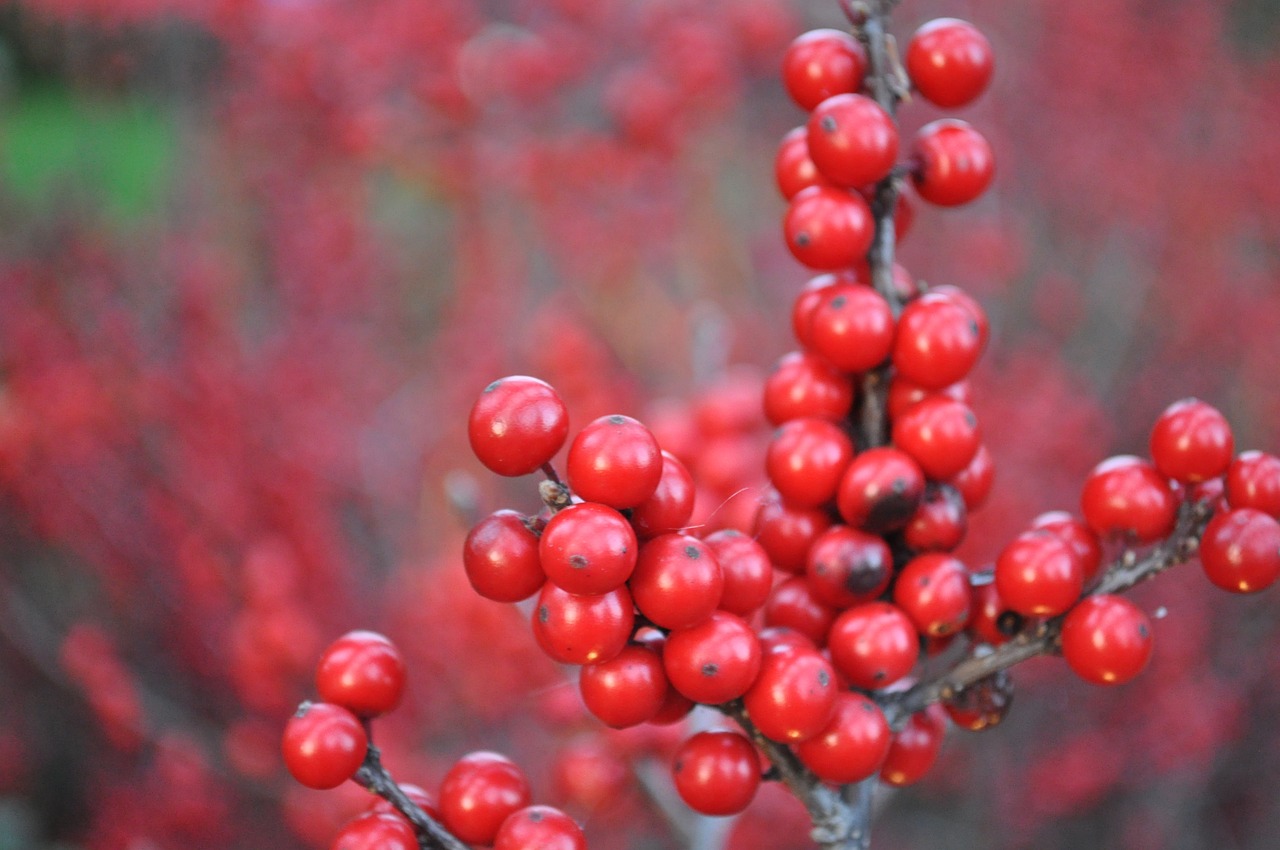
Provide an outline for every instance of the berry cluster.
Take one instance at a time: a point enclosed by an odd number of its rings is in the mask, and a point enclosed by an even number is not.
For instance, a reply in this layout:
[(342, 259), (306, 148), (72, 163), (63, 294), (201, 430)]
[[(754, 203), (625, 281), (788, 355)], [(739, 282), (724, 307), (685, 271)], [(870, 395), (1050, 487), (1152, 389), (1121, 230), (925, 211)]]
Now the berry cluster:
[(322, 702), (303, 702), (284, 727), (282, 755), (292, 777), (307, 787), (326, 791), (353, 779), (380, 796), (369, 808), (342, 827), (332, 842), (332, 850), (418, 850), (420, 835), (447, 850), (463, 847), (461, 843), (504, 850), (585, 850), (585, 839), (578, 824), (553, 806), (531, 805), (530, 784), (519, 766), (501, 754), (485, 751), (472, 752), (457, 760), (444, 777), (435, 796), (416, 784), (395, 784), (381, 764), (379, 753), (371, 741), (371, 721), (394, 708), (400, 701), (405, 686), (405, 666), (395, 645), (381, 634), (357, 630), (340, 637), (322, 654), (314, 681)]

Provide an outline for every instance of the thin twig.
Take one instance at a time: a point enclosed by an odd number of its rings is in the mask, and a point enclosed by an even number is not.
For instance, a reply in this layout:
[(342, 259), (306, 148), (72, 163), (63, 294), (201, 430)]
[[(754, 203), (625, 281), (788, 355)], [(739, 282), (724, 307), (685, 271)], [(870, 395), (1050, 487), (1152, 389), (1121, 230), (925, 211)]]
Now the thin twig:
[(355, 774), (354, 781), (391, 803), (417, 829), (420, 846), (425, 850), (468, 850), (468, 846), (455, 837), (407, 796), (382, 764), (379, 749), (370, 743), (363, 764)]

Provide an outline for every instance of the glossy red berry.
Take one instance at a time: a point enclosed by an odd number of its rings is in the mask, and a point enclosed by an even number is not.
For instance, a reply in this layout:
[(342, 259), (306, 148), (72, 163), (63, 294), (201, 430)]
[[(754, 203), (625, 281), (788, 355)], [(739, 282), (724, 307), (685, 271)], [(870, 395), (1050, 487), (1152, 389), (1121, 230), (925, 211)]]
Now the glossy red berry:
[(529, 528), (526, 517), (513, 510), (500, 510), (477, 523), (468, 534), (463, 546), (463, 565), (471, 586), (482, 597), (501, 602), (518, 602), (536, 593), (543, 585), (545, 578), (538, 555), (539, 539)]
[(690, 808), (704, 815), (723, 816), (735, 814), (745, 809), (753, 799), (761, 779), (761, 766), (754, 744), (739, 733), (724, 731), (699, 732), (686, 741), (676, 752), (673, 767), (674, 782), (679, 795)]
[(315, 680), (318, 693), (324, 701), (339, 705), (362, 717), (375, 717), (391, 710), (399, 704), (406, 683), (406, 668), (400, 652), (392, 642), (382, 635), (371, 631), (352, 631), (342, 636), (325, 650), (319, 662)]
[(967, 405), (944, 397), (930, 397), (912, 406), (892, 424), (892, 438), (895, 446), (910, 456), (930, 479), (944, 481), (962, 472), (973, 460), (981, 443), (981, 434), (976, 416)]
[(504, 821), (513, 813), (529, 805), (531, 800), (530, 786), (524, 774), (514, 762), (502, 755), (487, 751), (469, 753), (457, 761), (443, 779), (439, 793), (439, 807), (443, 825), (459, 839), (468, 844), (491, 845)]
[(1242, 593), (1256, 592), (1272, 585), (1280, 574), (1280, 522), (1266, 513), (1252, 508), (1238, 508), (1216, 514), (1207, 524), (1200, 543), (1199, 556), (1204, 572), (1213, 584), (1225, 590)]
[(818, 599), (810, 584), (805, 578), (797, 576), (785, 580), (774, 588), (765, 606), (764, 613), (765, 625), (772, 627), (785, 627), (802, 634), (818, 646), (824, 645), (829, 631), (837, 613), (835, 609), (825, 604)]
[(945, 484), (936, 484), (928, 487), (918, 509), (903, 531), (904, 542), (916, 552), (937, 551), (952, 551), (963, 542), (967, 529), (967, 510), (963, 497), (955, 487)]
[(634, 611), (631, 596), (625, 586), (603, 595), (589, 596), (573, 595), (548, 582), (539, 595), (531, 617), (533, 634), (538, 644), (551, 658), (562, 663), (577, 664), (597, 663), (615, 657), (627, 643), (634, 627)]
[(776, 491), (770, 491), (761, 501), (753, 526), (753, 535), (766, 551), (775, 567), (786, 572), (804, 572), (809, 548), (815, 538), (832, 524), (827, 511), (817, 508), (800, 508), (787, 505)]
[(816, 539), (810, 549), (806, 567), (806, 578), (816, 598), (825, 605), (837, 609), (875, 599), (887, 588), (893, 572), (893, 557), (888, 545), (882, 537), (838, 524), (831, 527)]
[(1008, 607), (1001, 598), (993, 581), (973, 588), (973, 597), (970, 620), (967, 627), (977, 639), (992, 646), (998, 646), (1006, 642), (1023, 627), (1026, 621), (1024, 617)]
[(837, 505), (840, 515), (849, 525), (877, 534), (902, 528), (917, 511), (925, 489), (924, 473), (917, 462), (904, 452), (892, 447), (876, 447), (856, 455), (845, 471), (837, 492)]
[(798, 418), (815, 418), (838, 422), (844, 419), (852, 406), (855, 394), (851, 379), (823, 359), (811, 353), (796, 351), (782, 357), (766, 380), (764, 390), (764, 412), (770, 422), (776, 426)]
[(786, 134), (781, 143), (775, 159), (775, 177), (778, 188), (785, 199), (789, 200), (801, 191), (812, 186), (833, 186), (834, 184), (819, 172), (810, 155), (807, 138), (808, 129), (802, 126), (794, 129)]
[(816, 650), (795, 650), (764, 655), (759, 675), (742, 699), (752, 721), (761, 733), (772, 740), (784, 743), (795, 743), (809, 739), (823, 730), (832, 718), (839, 690), (834, 670), (829, 662)]
[(916, 134), (912, 151), (916, 166), (913, 179), (917, 193), (928, 202), (941, 206), (955, 206), (965, 204), (979, 197), (989, 186), (994, 175), (994, 157), (990, 146), (985, 138), (965, 122), (954, 119), (941, 119), (925, 126)]
[(869, 207), (861, 195), (843, 189), (815, 186), (801, 191), (792, 198), (784, 220), (784, 234), (788, 247), (795, 258), (804, 265), (815, 270), (830, 271), (851, 267), (864, 256), (871, 243), (874, 227)]
[(1120, 684), (1131, 680), (1146, 666), (1152, 650), (1151, 624), (1146, 614), (1124, 598), (1115, 595), (1103, 594), (1086, 598), (1070, 611), (1063, 620), (1061, 636), (1063, 656), (1074, 672), (1086, 681), (1097, 684)]
[(282, 744), (282, 753), (285, 764), (291, 775), (305, 787), (322, 790), (335, 788), (352, 777), (364, 762), (368, 744), (367, 736), (359, 719), (347, 709), (334, 704), (304, 702), (286, 724)]
[(847, 372), (862, 372), (872, 369), (886, 360), (892, 350), (895, 328), (892, 311), (884, 297), (869, 287), (858, 284), (837, 284), (824, 290), (810, 314), (808, 333), (808, 344), (811, 350), (836, 367)]
[(936, 762), (946, 730), (946, 719), (944, 711), (936, 704), (927, 709), (912, 715), (901, 730), (894, 734), (880, 773), (881, 780), (890, 786), (901, 787), (915, 783), (924, 777)]
[(791, 420), (777, 429), (767, 449), (765, 465), (770, 481), (786, 502), (797, 507), (817, 508), (833, 500), (845, 469), (853, 458), (853, 441), (841, 426), (823, 419), (807, 418)]
[(928, 390), (940, 390), (965, 378), (975, 365), (982, 351), (982, 336), (980, 326), (971, 311), (946, 295), (930, 292), (907, 304), (900, 317), (893, 347), (893, 363), (898, 375), (916, 385)]
[(1157, 541), (1173, 531), (1177, 519), (1178, 500), (1167, 480), (1149, 463), (1134, 456), (1115, 456), (1100, 463), (1091, 471), (1084, 484), (1082, 496), (1082, 511), (1085, 521), (1101, 537), (1124, 536), (1143, 544)]
[(617, 511), (605, 505), (593, 502), (584, 502), (570, 505), (554, 514), (543, 529), (539, 544), (539, 556), (542, 569), (548, 579), (563, 590), (576, 595), (593, 596), (611, 592), (624, 584), (633, 572), (637, 561), (639, 545), (631, 523)]
[(631, 510), (630, 521), (639, 538), (650, 538), (660, 534), (678, 531), (687, 526), (694, 510), (696, 490), (692, 476), (683, 463), (670, 452), (662, 451), (663, 467), (659, 483), (652, 495)]
[(330, 850), (417, 850), (419, 846), (414, 828), (403, 818), (392, 814), (369, 812), (361, 815), (348, 822), (336, 835)]
[(928, 22), (918, 29), (908, 43), (905, 54), (907, 72), (916, 90), (927, 100), (940, 107), (951, 109), (969, 104), (985, 90), (992, 75), (994, 60), (990, 43), (978, 29), (968, 22), (952, 18), (939, 18)]
[(867, 65), (865, 49), (848, 33), (832, 29), (819, 29), (805, 33), (794, 40), (784, 55), (782, 75), (786, 89), (796, 103), (806, 110), (811, 110), (824, 100), (834, 95), (859, 90)]
[(886, 411), (891, 420), (896, 419), (912, 406), (920, 401), (933, 396), (943, 396), (967, 404), (971, 402), (971, 392), (968, 380), (958, 382), (938, 390), (927, 389), (916, 384), (899, 375), (895, 374), (890, 382), (886, 399)]
[(1085, 585), (1089, 584), (1097, 574), (1102, 564), (1102, 551), (1101, 544), (1096, 534), (1081, 520), (1064, 511), (1050, 511), (1036, 517), (1031, 524), (1031, 529), (1042, 529), (1052, 532), (1066, 543), (1080, 563)]
[(796, 753), (804, 764), (824, 781), (839, 784), (859, 782), (875, 774), (882, 767), (888, 754), (892, 739), (891, 729), (880, 708), (870, 699), (862, 694), (846, 691), (839, 694), (830, 722), (819, 733), (796, 746)]
[(583, 831), (575, 821), (559, 809), (544, 805), (534, 805), (513, 812), (502, 823), (493, 841), (493, 850), (586, 850), (587, 844)]
[(959, 491), (969, 511), (974, 511), (984, 503), (989, 494), (994, 481), (995, 469), (993, 457), (985, 445), (980, 444), (972, 459), (966, 467), (950, 479), (949, 483)]
[(815, 107), (807, 124), (807, 140), (809, 155), (820, 174), (837, 185), (854, 188), (877, 182), (887, 176), (896, 162), (898, 149), (898, 133), (894, 121), (876, 101), (860, 94), (846, 93), (828, 98)]
[(1073, 551), (1060, 537), (1045, 529), (1022, 533), (1001, 551), (994, 568), (995, 584), (1001, 598), (1010, 609), (1029, 617), (1051, 617), (1063, 613), (1078, 600), (1083, 588), (1083, 570)]
[(1242, 452), (1231, 464), (1226, 475), (1226, 498), (1232, 508), (1254, 508), (1280, 520), (1280, 457), (1256, 450)]
[(772, 588), (773, 570), (766, 551), (756, 540), (734, 529), (723, 529), (705, 537), (703, 542), (710, 548), (721, 568), (724, 580), (723, 590), (719, 606), (723, 610), (744, 617), (748, 617), (763, 606)]
[(635, 507), (653, 495), (662, 477), (663, 463), (660, 449), (650, 430), (634, 418), (616, 414), (598, 418), (582, 429), (571, 443), (567, 457), (567, 475), (570, 488), (583, 500), (597, 502), (619, 509)]
[(755, 633), (743, 619), (727, 612), (717, 611), (704, 621), (691, 627), (672, 631), (668, 637), (663, 652), (663, 660), (668, 679), (674, 688), (689, 699), (699, 703), (717, 705), (742, 696), (758, 675), (761, 662), (761, 648)]
[(675, 629), (691, 626), (706, 619), (719, 605), (724, 585), (723, 573), (713, 553), (705, 543), (689, 535), (666, 534), (645, 542), (640, 549), (640, 554), (629, 584), (632, 596), (639, 611), (652, 622), (664, 628)]
[(1187, 398), (1170, 405), (1157, 419), (1150, 436), (1150, 449), (1153, 463), (1163, 476), (1186, 484), (1197, 483), (1225, 474), (1231, 462), (1234, 450), (1234, 440), (1231, 428), (1225, 417), (1215, 408), (1197, 399)]
[(614, 728), (627, 728), (648, 721), (662, 708), (667, 696), (668, 684), (660, 652), (643, 645), (629, 645), (611, 660), (581, 667), (579, 685), (584, 704), (591, 713), (605, 724)]
[(921, 634), (931, 637), (945, 637), (962, 629), (968, 621), (971, 602), (968, 572), (963, 563), (948, 555), (940, 553), (928, 553), (916, 557), (907, 563), (900, 572), (894, 585), (893, 600), (908, 616)]
[(791, 323), (794, 336), (799, 343), (806, 348), (810, 346), (810, 329), (813, 312), (826, 296), (826, 290), (838, 284), (855, 285), (862, 283), (857, 274), (851, 271), (819, 274), (807, 282), (793, 301), (791, 315)]
[(842, 612), (832, 625), (827, 643), (833, 665), (853, 686), (866, 689), (880, 689), (901, 680), (913, 669), (920, 652), (918, 631), (902, 609), (890, 603), (877, 601), (854, 606)]
[(542, 380), (526, 376), (512, 376), (495, 381), (486, 387), (470, 412), (468, 434), (471, 446), (478, 459), (490, 470), (503, 476), (518, 476), (533, 472), (549, 461), (563, 445), (568, 433), (568, 414), (565, 405), (553, 388)]

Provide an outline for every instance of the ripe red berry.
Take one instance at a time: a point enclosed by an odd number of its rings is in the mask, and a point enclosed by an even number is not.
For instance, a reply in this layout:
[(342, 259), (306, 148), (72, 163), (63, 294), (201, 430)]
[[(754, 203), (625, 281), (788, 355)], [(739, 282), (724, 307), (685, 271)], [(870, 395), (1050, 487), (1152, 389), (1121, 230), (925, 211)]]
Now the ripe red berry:
[(830, 186), (835, 185), (819, 172), (810, 155), (807, 140), (807, 128), (802, 126), (793, 129), (784, 136), (775, 159), (775, 179), (781, 194), (788, 201), (799, 192), (812, 186)]
[(928, 202), (941, 206), (955, 206), (965, 204), (979, 197), (990, 184), (994, 173), (994, 157), (990, 146), (985, 138), (965, 122), (954, 119), (941, 119), (925, 126), (916, 134), (912, 151), (916, 167), (912, 176), (917, 193)]
[(404, 818), (388, 813), (367, 812), (358, 816), (346, 824), (335, 837), (330, 850), (415, 850), (419, 847), (415, 831)]
[(778, 425), (797, 418), (816, 418), (839, 422), (847, 416), (854, 400), (854, 388), (850, 378), (813, 353), (796, 351), (789, 353), (780, 359), (764, 385), (764, 411), (771, 424)]
[(512, 813), (529, 805), (531, 798), (530, 786), (524, 774), (516, 764), (504, 756), (494, 752), (478, 751), (464, 756), (454, 764), (443, 779), (439, 793), (439, 807), (443, 825), (459, 839), (468, 844), (492, 845), (501, 825)]
[(817, 508), (833, 500), (845, 469), (853, 458), (853, 442), (846, 432), (836, 424), (823, 419), (806, 418), (792, 420), (777, 428), (767, 449), (765, 466), (770, 481), (786, 502), (799, 507)]
[(982, 440), (977, 418), (967, 405), (944, 397), (930, 397), (911, 407), (892, 423), (892, 438), (895, 445), (912, 458), (929, 478), (940, 481), (949, 479), (963, 471), (975, 457)]
[(1089, 584), (1097, 574), (1102, 562), (1102, 548), (1097, 536), (1084, 522), (1063, 511), (1050, 511), (1036, 517), (1031, 524), (1031, 529), (1043, 529), (1051, 532), (1063, 540), (1072, 551), (1080, 564), (1085, 585)]
[(1234, 440), (1231, 428), (1225, 417), (1215, 408), (1197, 399), (1187, 398), (1170, 405), (1158, 418), (1153, 428), (1150, 439), (1151, 456), (1155, 466), (1165, 477), (1185, 483), (1196, 483), (1220, 476), (1227, 471), (1233, 456)]
[(553, 388), (542, 380), (526, 376), (511, 376), (495, 381), (486, 387), (470, 412), (468, 434), (471, 446), (478, 459), (493, 472), (506, 476), (518, 476), (533, 472), (549, 461), (563, 445), (568, 433), (568, 415), (565, 405)]
[(558, 809), (543, 805), (534, 805), (515, 811), (503, 821), (493, 841), (493, 850), (586, 850), (587, 844), (583, 831), (573, 819)]
[(920, 652), (918, 632), (912, 622), (901, 609), (890, 603), (877, 601), (854, 606), (841, 613), (832, 625), (828, 639), (828, 647), (833, 665), (853, 686), (866, 689), (879, 689), (899, 681), (913, 669)]
[(1177, 517), (1178, 499), (1168, 483), (1152, 465), (1136, 457), (1123, 455), (1110, 458), (1097, 465), (1090, 473), (1085, 482), (1082, 495), (1082, 511), (1085, 521), (1099, 536), (1125, 535), (1140, 543), (1152, 543), (1173, 532)]
[(562, 663), (575, 664), (597, 663), (615, 657), (627, 643), (634, 625), (634, 611), (631, 597), (625, 586), (605, 594), (591, 597), (573, 595), (548, 582), (540, 593), (532, 614), (532, 630), (538, 644), (551, 658)]
[(813, 540), (832, 523), (826, 510), (815, 508), (798, 508), (787, 505), (776, 491), (770, 491), (761, 501), (753, 526), (753, 535), (766, 551), (774, 566), (781, 570), (789, 572), (804, 572), (808, 550)]
[(891, 730), (880, 708), (870, 699), (862, 694), (846, 691), (839, 693), (831, 720), (818, 734), (797, 745), (796, 753), (804, 764), (824, 781), (839, 784), (859, 782), (875, 774), (882, 767), (888, 754), (892, 739)]
[(928, 487), (918, 509), (903, 531), (903, 539), (909, 547), (917, 552), (934, 551), (951, 551), (958, 547), (963, 540), (967, 530), (967, 510), (963, 497), (955, 487), (945, 484), (936, 484)]
[(809, 268), (825, 272), (851, 267), (864, 256), (871, 243), (874, 232), (872, 217), (866, 201), (858, 193), (836, 188), (814, 186), (801, 191), (792, 198), (784, 220), (784, 234), (788, 247), (797, 260)]
[(890, 786), (901, 787), (915, 783), (925, 776), (936, 761), (946, 730), (945, 712), (936, 704), (927, 709), (912, 715), (902, 729), (894, 734), (880, 774), (881, 780)]
[(864, 372), (877, 366), (887, 359), (893, 347), (895, 328), (892, 311), (884, 297), (868, 286), (842, 283), (824, 289), (809, 317), (808, 347), (829, 363), (846, 372)]
[(973, 587), (973, 600), (971, 606), (971, 616), (967, 628), (980, 640), (992, 646), (998, 646), (1006, 642), (1024, 626), (1025, 620), (1023, 616), (1012, 610), (1002, 601), (994, 582)]
[(810, 584), (805, 578), (797, 576), (785, 580), (774, 588), (765, 606), (764, 613), (765, 625), (772, 627), (785, 627), (802, 634), (818, 646), (824, 645), (829, 631), (837, 613), (835, 609), (821, 602), (816, 596)]
[(665, 534), (645, 542), (641, 547), (638, 561), (629, 583), (631, 594), (639, 611), (652, 622), (664, 628), (675, 629), (694, 625), (705, 620), (720, 603), (724, 582), (722, 571), (713, 553), (705, 543), (689, 535)]
[(816, 539), (810, 549), (806, 567), (806, 577), (815, 597), (824, 604), (837, 609), (875, 599), (887, 588), (893, 572), (893, 557), (888, 545), (882, 537), (838, 524), (828, 529)]
[(641, 645), (629, 645), (611, 660), (581, 667), (579, 685), (584, 704), (591, 713), (605, 724), (614, 728), (625, 728), (649, 721), (661, 708), (666, 698), (668, 686), (661, 655), (657, 650)]
[(925, 490), (925, 477), (918, 463), (903, 451), (890, 447), (876, 447), (856, 455), (845, 471), (838, 488), (837, 504), (840, 515), (850, 525), (877, 534), (902, 528), (916, 512)]
[(1012, 610), (1029, 617), (1050, 617), (1063, 613), (1077, 601), (1083, 588), (1083, 573), (1081, 565), (1071, 548), (1058, 536), (1046, 529), (1024, 532), (1003, 548), (996, 562), (994, 570), (995, 584), (1002, 600)]
[(859, 94), (846, 93), (828, 98), (815, 107), (807, 124), (807, 142), (810, 157), (821, 175), (837, 185), (854, 188), (877, 182), (885, 177), (895, 164), (898, 150), (898, 133), (894, 121), (880, 105), (870, 98)]
[(723, 529), (704, 538), (704, 543), (710, 548), (721, 568), (724, 584), (719, 608), (744, 617), (748, 617), (764, 605), (772, 588), (773, 569), (766, 552), (756, 540), (734, 529)]
[(985, 445), (979, 445), (974, 457), (966, 467), (950, 479), (950, 483), (959, 491), (969, 512), (975, 510), (983, 504), (990, 492), (994, 479), (995, 468), (993, 458)]
[(367, 736), (359, 719), (347, 709), (334, 704), (304, 702), (286, 724), (282, 742), (282, 753), (285, 764), (291, 775), (305, 787), (322, 790), (335, 788), (352, 777), (364, 762), (368, 744)]
[(383, 635), (370, 631), (352, 631), (342, 636), (326, 649), (319, 662), (315, 679), (317, 690), (323, 700), (339, 705), (362, 717), (376, 717), (398, 706), (404, 690), (406, 678), (405, 664), (396, 646)]
[(696, 489), (691, 475), (683, 463), (670, 452), (662, 451), (663, 468), (659, 483), (652, 495), (632, 509), (630, 519), (639, 538), (650, 538), (660, 534), (679, 531), (688, 524), (694, 508)]
[(1127, 600), (1114, 595), (1103, 594), (1088, 597), (1071, 610), (1063, 620), (1061, 636), (1063, 656), (1076, 674), (1087, 681), (1097, 684), (1121, 684), (1134, 678), (1146, 665), (1152, 650), (1151, 624), (1145, 613)]
[(940, 18), (928, 22), (918, 29), (908, 43), (905, 55), (905, 66), (914, 86), (924, 98), (937, 106), (950, 109), (968, 105), (985, 90), (992, 74), (994, 61), (991, 46), (983, 34), (970, 23), (955, 18)]
[(758, 639), (748, 624), (741, 617), (717, 610), (708, 619), (691, 627), (672, 631), (668, 637), (663, 652), (664, 667), (672, 687), (691, 700), (702, 704), (717, 705), (742, 696), (758, 675), (761, 662), (761, 649)]
[(795, 743), (809, 739), (823, 730), (831, 720), (839, 690), (834, 670), (829, 662), (816, 650), (797, 649), (789, 652), (770, 653), (764, 656), (759, 674), (743, 698), (745, 708), (753, 723), (769, 739), (785, 743)]
[(600, 503), (585, 502), (570, 505), (554, 514), (543, 530), (539, 544), (540, 565), (547, 578), (563, 590), (576, 595), (593, 596), (611, 592), (626, 583), (636, 565), (639, 546), (632, 525), (617, 511)]
[(599, 502), (618, 509), (635, 507), (651, 496), (661, 480), (663, 464), (660, 448), (652, 434), (642, 423), (630, 417), (615, 414), (598, 418), (582, 429), (571, 443), (567, 457), (567, 480), (573, 492), (585, 501)]
[(865, 49), (848, 33), (832, 29), (819, 29), (805, 33), (794, 40), (784, 55), (782, 75), (786, 89), (796, 103), (806, 110), (811, 110), (824, 100), (836, 94), (857, 91), (861, 86), (867, 65)]
[(839, 284), (858, 285), (862, 282), (853, 271), (820, 274), (808, 280), (793, 302), (791, 316), (793, 334), (800, 345), (806, 348), (810, 346), (810, 330), (812, 313), (825, 297), (826, 289)]
[(915, 557), (903, 567), (894, 584), (893, 600), (907, 615), (921, 634), (931, 637), (942, 637), (953, 634), (964, 627), (969, 617), (971, 601), (968, 572), (963, 563), (948, 555), (940, 553), (928, 553)]
[(1226, 478), (1226, 495), (1228, 503), (1234, 508), (1254, 508), (1280, 520), (1280, 457), (1256, 450), (1242, 452), (1229, 467)]
[(886, 409), (890, 420), (896, 419), (909, 408), (920, 401), (933, 396), (944, 396), (969, 405), (971, 399), (970, 385), (966, 379), (938, 390), (930, 390), (913, 383), (902, 376), (895, 374), (890, 381), (886, 401)]
[(1260, 591), (1272, 585), (1280, 574), (1280, 522), (1266, 513), (1252, 508), (1238, 508), (1216, 514), (1207, 524), (1200, 543), (1199, 556), (1204, 572), (1213, 584), (1228, 591), (1244, 593)]
[(732, 815), (744, 810), (754, 797), (761, 778), (761, 765), (754, 745), (745, 737), (735, 732), (713, 731), (698, 733), (682, 744), (675, 754), (673, 773), (676, 789), (686, 804), (699, 813), (716, 816)]
[(464, 543), (463, 564), (469, 581), (477, 593), (485, 598), (501, 602), (518, 602), (536, 593), (543, 585), (545, 578), (538, 555), (539, 539), (529, 528), (523, 515), (511, 510), (500, 510), (477, 523), (470, 531)]
[(893, 347), (893, 362), (898, 375), (924, 389), (940, 390), (961, 380), (972, 370), (982, 352), (982, 336), (979, 324), (970, 310), (944, 294), (930, 292), (907, 304), (900, 317)]

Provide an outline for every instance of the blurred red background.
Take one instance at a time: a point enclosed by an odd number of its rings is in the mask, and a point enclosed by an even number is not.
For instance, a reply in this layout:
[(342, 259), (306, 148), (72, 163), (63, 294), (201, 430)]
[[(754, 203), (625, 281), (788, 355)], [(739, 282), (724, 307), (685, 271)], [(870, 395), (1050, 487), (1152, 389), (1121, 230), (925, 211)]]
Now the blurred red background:
[[(468, 453), (463, 423), (477, 391), (503, 373), (537, 374), (560, 389), (577, 424), (611, 411), (641, 416), (695, 463), (708, 525), (745, 521), (763, 482), (758, 384), (773, 361), (790, 349), (788, 305), (808, 274), (785, 253), (771, 166), (778, 139), (805, 117), (784, 95), (776, 70), (788, 41), (808, 27), (841, 25), (837, 3), (784, 0), (14, 0), (0, 5), (0, 733), (0, 848), (324, 847), (363, 791), (306, 792), (283, 775), (277, 739), (325, 644), (350, 627), (379, 628), (407, 652), (410, 698), (377, 732), (396, 777), (430, 786), (462, 752), (482, 747), (511, 752), (534, 778), (535, 798), (571, 807), (598, 848), (680, 847), (645, 794), (617, 789), (626, 754), (650, 753), (665, 743), (612, 732), (601, 745), (554, 665), (538, 653), (517, 610), (476, 598), (463, 577), (458, 553), (470, 512), (537, 505), (531, 481), (495, 482)], [(1280, 8), (1270, 2), (905, 0), (895, 14), (899, 38), (938, 14), (969, 18), (991, 38), (998, 61), (993, 89), (962, 114), (992, 140), (998, 160), (995, 188), (970, 208), (918, 211), (899, 256), (919, 278), (969, 288), (992, 316), (993, 345), (974, 379), (975, 403), (998, 466), (996, 492), (973, 521), (963, 554), (976, 567), (1040, 510), (1076, 507), (1083, 474), (1108, 453), (1145, 451), (1149, 424), (1171, 400), (1196, 394), (1228, 413), (1240, 448), (1280, 449), (1280, 61)], [(1107, 691), (1076, 682), (1059, 660), (1023, 665), (1011, 718), (991, 733), (951, 733), (940, 769), (920, 785), (884, 798), (877, 848), (1265, 848), (1280, 830), (1276, 594), (1228, 599), (1188, 566), (1138, 590), (1143, 607), (1163, 610), (1152, 669), (1130, 686)], [(769, 791), (741, 821), (733, 847), (807, 847), (782, 794)], [(942, 113), (914, 102), (900, 116), (908, 132)]]

